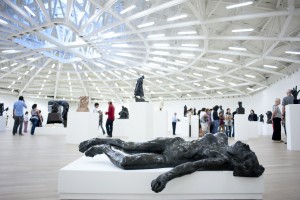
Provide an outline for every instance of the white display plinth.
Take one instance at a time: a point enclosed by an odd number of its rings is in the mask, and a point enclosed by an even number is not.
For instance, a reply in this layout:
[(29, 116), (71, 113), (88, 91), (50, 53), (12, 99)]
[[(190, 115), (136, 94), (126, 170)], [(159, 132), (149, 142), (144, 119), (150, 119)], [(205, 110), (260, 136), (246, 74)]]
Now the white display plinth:
[(300, 151), (300, 128), (299, 124), (300, 114), (300, 105), (298, 104), (293, 104), (285, 106), (286, 110), (286, 116), (285, 114), (286, 119), (286, 123), (287, 141), (287, 149), (290, 150)]
[[(49, 125), (49, 124), (42, 127), (36, 127), (35, 130), (35, 135), (66, 135), (67, 133), (67, 128), (65, 128), (64, 129), (63, 124), (53, 124)], [(29, 128), (28, 126), (28, 130), (30, 130)]]
[(247, 140), (249, 139), (247, 123), (248, 123), (248, 117), (244, 114), (236, 114), (234, 120), (235, 120), (234, 124), (235, 136), (235, 140)]
[[(113, 134), (112, 132), (113, 137), (116, 137), (127, 138), (130, 131), (131, 122), (130, 118), (128, 119), (115, 119), (113, 123)], [(105, 126), (106, 121), (104, 122), (103, 123), (103, 128), (106, 129)], [(99, 128), (100, 132), (103, 132), (100, 130), (101, 128), (100, 126)]]
[(170, 170), (170, 168), (166, 168), (142, 170), (123, 170), (113, 165), (105, 155), (98, 155), (93, 158), (83, 157), (60, 169), (58, 179), (58, 190), (60, 195), (60, 199), (146, 199), (175, 199), (179, 200), (190, 199), (262, 199), (262, 195), (264, 191), (264, 182), (263, 175), (257, 178), (239, 177), (234, 177), (232, 171), (199, 171), (192, 174), (177, 178), (169, 182), (164, 190), (159, 193), (154, 193), (151, 189), (151, 181), (161, 174)]
[(260, 130), (259, 131), (259, 127), (261, 123), (262, 122), (254, 121), (248, 121), (247, 119), (247, 126), (243, 129), (248, 132), (248, 134), (247, 132), (249, 138), (258, 138)]
[(86, 140), (99, 136), (98, 127), (99, 121), (99, 117), (98, 113), (82, 112), (72, 112), (72, 111), (68, 113), (67, 135), (67, 140), (66, 138), (67, 143), (76, 144), (78, 144), (83, 141)]
[(259, 122), (258, 127), (258, 132), (259, 130), (258, 135), (260, 135), (258, 136), (263, 135), (263, 127), (264, 123), (263, 122)]
[(128, 134), (129, 139), (133, 141), (145, 141), (151, 139), (153, 139), (153, 105), (147, 102), (131, 102), (133, 103), (129, 103), (130, 121), (130, 123), (126, 132), (126, 134)]
[(263, 135), (272, 135), (273, 133), (273, 129), (272, 124), (269, 124), (265, 123), (264, 125), (263, 123)]
[[(189, 124), (188, 117), (184, 117), (181, 121), (177, 123), (176, 128), (176, 134), (177, 134), (183, 137), (189, 137)], [(200, 137), (199, 136), (199, 119), (197, 115), (195, 117), (194, 114), (191, 118), (191, 137), (196, 138)]]
[(0, 116), (0, 131), (5, 131), (6, 124), (6, 120), (4, 116)]
[(166, 137), (168, 134), (168, 112), (164, 111), (154, 111), (153, 116), (153, 136), (156, 137)]

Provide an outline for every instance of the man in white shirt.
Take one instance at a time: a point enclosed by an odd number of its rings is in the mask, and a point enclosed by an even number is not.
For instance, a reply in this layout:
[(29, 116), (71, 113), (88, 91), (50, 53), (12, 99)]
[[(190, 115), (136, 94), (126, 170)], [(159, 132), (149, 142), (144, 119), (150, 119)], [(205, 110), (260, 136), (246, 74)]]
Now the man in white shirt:
[(102, 130), (104, 136), (105, 134), (105, 132), (103, 126), (102, 127), (103, 121), (103, 113), (99, 108), (99, 103), (96, 103), (94, 104), (93, 113), (98, 113), (99, 115), (99, 121), (98, 128), (100, 126)]
[(172, 121), (173, 135), (177, 135), (175, 134), (176, 130), (176, 124), (178, 120), (176, 115), (178, 114), (176, 113), (175, 112), (172, 118)]

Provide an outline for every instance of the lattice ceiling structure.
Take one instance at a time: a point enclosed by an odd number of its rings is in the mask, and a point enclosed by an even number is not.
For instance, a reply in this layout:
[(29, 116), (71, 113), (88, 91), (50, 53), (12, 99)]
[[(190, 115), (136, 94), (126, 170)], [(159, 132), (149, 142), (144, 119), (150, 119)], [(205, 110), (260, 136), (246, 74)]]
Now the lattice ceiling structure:
[(145, 74), (144, 85), (146, 99), (152, 101), (163, 99), (167, 100), (213, 98), (241, 96), (247, 96), (269, 86), (272, 82), (288, 75), (299, 68), (300, 60), (300, 0), (258, 0), (254, 1), (232, 0), (40, 0), (0, 0), (0, 92), (38, 98), (77, 100), (79, 96), (87, 95), (96, 100), (132, 101), (137, 78)]

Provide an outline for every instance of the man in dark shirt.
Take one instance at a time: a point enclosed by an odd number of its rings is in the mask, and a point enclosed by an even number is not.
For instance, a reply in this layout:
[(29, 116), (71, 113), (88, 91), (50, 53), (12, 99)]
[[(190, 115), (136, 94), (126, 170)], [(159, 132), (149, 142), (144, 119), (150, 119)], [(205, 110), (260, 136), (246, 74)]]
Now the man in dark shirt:
[(233, 131), (232, 136), (233, 138), (235, 133), (234, 124), (234, 117), (236, 113), (237, 115), (237, 113), (235, 110), (232, 114), (232, 125)]
[(218, 132), (219, 123), (219, 119), (218, 112), (219, 106), (216, 105), (213, 109), (213, 121), (214, 125), (212, 134), (213, 133), (214, 134)]

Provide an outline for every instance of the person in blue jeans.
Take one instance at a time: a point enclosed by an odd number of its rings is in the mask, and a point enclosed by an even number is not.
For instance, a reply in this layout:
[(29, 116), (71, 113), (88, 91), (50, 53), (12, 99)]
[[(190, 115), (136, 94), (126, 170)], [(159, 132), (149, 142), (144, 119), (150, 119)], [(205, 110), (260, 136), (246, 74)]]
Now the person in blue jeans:
[(219, 106), (216, 105), (213, 109), (213, 122), (214, 124), (212, 133), (214, 134), (218, 132), (219, 124), (219, 117), (218, 112)]
[(18, 101), (15, 102), (13, 108), (13, 116), (14, 120), (13, 133), (14, 136), (17, 132), (19, 126), (19, 135), (23, 135), (22, 132), (23, 123), (24, 119), (24, 114), (23, 109), (27, 107), (24, 100), (23, 96), (20, 96)]
[(39, 125), (39, 121), (40, 119), (39, 114), (39, 110), (37, 108), (37, 104), (33, 104), (32, 106), (31, 115), (31, 119), (30, 119), (32, 123), (31, 134), (32, 135), (34, 135), (35, 128)]

